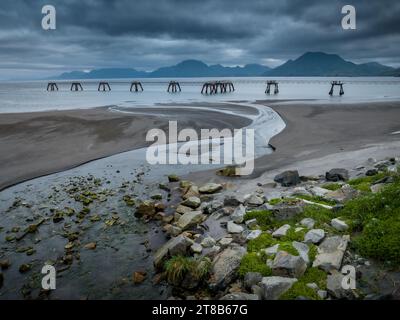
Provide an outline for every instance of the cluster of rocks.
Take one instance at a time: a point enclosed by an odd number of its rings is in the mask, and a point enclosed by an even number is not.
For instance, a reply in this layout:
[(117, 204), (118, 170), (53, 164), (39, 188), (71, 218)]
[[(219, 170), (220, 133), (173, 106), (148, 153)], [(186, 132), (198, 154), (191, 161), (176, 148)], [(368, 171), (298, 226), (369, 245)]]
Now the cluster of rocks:
[[(208, 289), (215, 293), (213, 297), (228, 300), (278, 299), (285, 293), (304, 275), (308, 268), (317, 268), (325, 272), (327, 276), (326, 286), (320, 289), (316, 283), (307, 283), (307, 287), (313, 289), (320, 299), (343, 298), (353, 298), (357, 294), (352, 290), (344, 290), (341, 285), (343, 278), (341, 271), (344, 257), (350, 243), (349, 226), (348, 222), (340, 216), (340, 211), (346, 201), (359, 196), (361, 192), (346, 183), (350, 177), (349, 171), (341, 168), (329, 170), (324, 176), (312, 177), (300, 176), (297, 171), (286, 171), (275, 177), (274, 182), (260, 183), (253, 194), (242, 195), (232, 192), (220, 192), (224, 186), (212, 183), (199, 187), (187, 181), (182, 181), (180, 186), (182, 198), (173, 215), (164, 220), (163, 230), (172, 238), (154, 254), (154, 266), (161, 271), (165, 262), (172, 257), (178, 255), (210, 258), (212, 262), (210, 275), (207, 281)], [(265, 264), (272, 270), (272, 275), (265, 277), (256, 272), (248, 272), (243, 279), (237, 279), (242, 258), (247, 254), (246, 243), (259, 237), (264, 233), (269, 233), (278, 243), (261, 250), (268, 258)], [(264, 210), (272, 212), (275, 221), (286, 221), (304, 212), (304, 207), (311, 204), (331, 210), (336, 215), (329, 223), (320, 223), (307, 216), (295, 225), (283, 224), (271, 230), (262, 230), (256, 219), (245, 219), (246, 212), (257, 210)], [(285, 251), (285, 247), (280, 248), (279, 239), (284, 239), (290, 233), (300, 234), (301, 241), (291, 241), (291, 246), (297, 253)], [(392, 162), (375, 162), (376, 170), (390, 167)], [(377, 174), (370, 168), (358, 167), (358, 175), (362, 170), (365, 175)], [(329, 190), (322, 186), (331, 182), (338, 183), (340, 188)], [(270, 200), (277, 198), (281, 200), (271, 205)], [(371, 186), (372, 192), (377, 192), (376, 187)], [(218, 232), (214, 231), (219, 227), (223, 229)]]

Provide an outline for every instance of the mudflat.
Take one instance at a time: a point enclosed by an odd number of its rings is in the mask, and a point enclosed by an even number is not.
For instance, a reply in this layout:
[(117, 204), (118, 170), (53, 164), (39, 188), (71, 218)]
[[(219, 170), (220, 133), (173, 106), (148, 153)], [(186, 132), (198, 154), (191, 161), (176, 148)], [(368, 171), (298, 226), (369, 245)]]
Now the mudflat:
[(79, 109), (75, 110), (26, 113), (0, 114), (0, 190), (12, 185), (37, 177), (69, 169), (93, 160), (150, 145), (153, 142), (146, 142), (146, 134), (151, 128), (168, 129), (168, 121), (178, 120), (178, 128), (192, 128), (200, 132), (201, 127), (207, 129), (240, 128), (249, 124), (250, 120), (243, 117), (207, 110), (175, 108), (171, 106), (164, 114), (160, 116), (160, 110), (138, 109), (139, 114), (113, 112), (108, 108)]

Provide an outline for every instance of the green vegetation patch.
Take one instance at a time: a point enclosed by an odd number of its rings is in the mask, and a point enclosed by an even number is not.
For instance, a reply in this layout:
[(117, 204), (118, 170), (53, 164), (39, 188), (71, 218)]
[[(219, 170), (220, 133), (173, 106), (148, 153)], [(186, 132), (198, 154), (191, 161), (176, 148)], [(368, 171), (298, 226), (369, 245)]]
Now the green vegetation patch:
[(371, 176), (366, 176), (353, 179), (349, 180), (348, 183), (350, 185), (354, 188), (363, 192), (370, 192), (370, 186), (380, 180), (388, 176), (390, 176), (390, 172), (384, 171), (386, 172), (379, 172), (378, 174)]
[(293, 300), (299, 297), (306, 297), (313, 300), (321, 300), (317, 293), (314, 289), (307, 287), (307, 283), (316, 283), (321, 290), (326, 289), (326, 284), (327, 274), (323, 271), (317, 268), (309, 268), (301, 278), (285, 293), (280, 297), (280, 300)]
[(341, 189), (342, 185), (338, 183), (327, 183), (329, 184), (325, 184), (321, 186), (323, 188), (331, 191), (335, 191)]
[(266, 261), (264, 257), (259, 255), (258, 254), (254, 252), (249, 252), (251, 253), (248, 253), (242, 258), (238, 273), (240, 277), (244, 277), (248, 272), (258, 272), (262, 274), (264, 276), (271, 276), (272, 272), (270, 268), (266, 265)]
[(272, 246), (276, 244), (278, 242), (268, 233), (264, 233), (255, 239), (250, 240), (247, 244), (247, 251), (250, 252), (257, 252), (261, 250)]
[(301, 195), (296, 195), (296, 197), (302, 199), (325, 205), (332, 206), (336, 205), (336, 202), (332, 200), (325, 199), (324, 197), (319, 196)]
[(275, 225), (276, 223), (272, 212), (267, 210), (261, 210), (257, 211), (251, 211), (246, 213), (244, 217), (245, 222), (246, 221), (254, 219), (256, 219), (259, 226), (261, 230), (266, 231), (272, 229)]
[(208, 276), (211, 269), (211, 262), (209, 258), (195, 259), (191, 257), (180, 256), (175, 256), (170, 259), (165, 263), (164, 268), (167, 279), (169, 283), (174, 284), (178, 284), (182, 282), (186, 275), (186, 274), (190, 272), (196, 280), (203, 280)]

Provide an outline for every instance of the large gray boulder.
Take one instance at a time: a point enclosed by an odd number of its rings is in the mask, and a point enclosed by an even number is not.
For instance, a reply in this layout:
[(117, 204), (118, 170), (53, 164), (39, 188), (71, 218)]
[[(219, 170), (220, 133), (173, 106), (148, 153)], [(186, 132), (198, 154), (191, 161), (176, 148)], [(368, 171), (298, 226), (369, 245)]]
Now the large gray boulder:
[(273, 277), (264, 277), (261, 282), (260, 285), (263, 290), (263, 298), (266, 300), (276, 300), (291, 288), (293, 284), (297, 282), (298, 280), (294, 278), (281, 277), (275, 276), (271, 276)]
[(349, 185), (348, 186), (347, 184), (342, 186), (342, 188), (337, 190), (328, 192), (325, 196), (326, 199), (335, 201), (341, 203), (348, 201), (357, 197), (361, 194), (360, 191), (353, 188)]
[(261, 206), (265, 202), (263, 197), (257, 194), (253, 194), (245, 197), (245, 204), (251, 207), (257, 207)]
[(282, 186), (287, 187), (294, 186), (300, 183), (301, 182), (298, 171), (296, 170), (292, 171), (286, 171), (281, 173), (274, 177), (274, 181), (281, 184)]
[(188, 249), (193, 243), (193, 241), (183, 235), (179, 235), (179, 236), (171, 239), (161, 247), (157, 250), (154, 256), (154, 266), (158, 269), (162, 268), (165, 261), (169, 258), (176, 255), (184, 255), (187, 253)]
[(220, 184), (212, 183), (208, 183), (199, 188), (199, 192), (203, 194), (212, 194), (217, 192), (223, 189), (223, 186)]
[(177, 226), (183, 230), (183, 231), (188, 229), (197, 225), (203, 221), (205, 217), (202, 213), (201, 211), (192, 211), (187, 213), (186, 213), (180, 217), (177, 223)]
[(325, 231), (322, 229), (312, 229), (305, 234), (304, 242), (309, 243), (317, 244), (320, 243), (325, 236)]
[(243, 205), (239, 205), (235, 210), (231, 216), (231, 219), (236, 223), (240, 224), (244, 221), (244, 217), (246, 213), (246, 209)]
[(341, 266), (344, 254), (347, 248), (348, 243), (350, 238), (347, 234), (343, 236), (334, 236), (326, 238), (321, 244), (318, 248), (318, 253), (313, 263), (313, 267), (317, 267), (327, 271), (335, 270), (339, 270)]
[(234, 223), (233, 221), (229, 221), (227, 224), (227, 229), (228, 233), (235, 234), (241, 233), (245, 230), (244, 229), (243, 227), (239, 225)]
[(233, 281), (237, 276), (237, 271), (240, 265), (241, 259), (246, 253), (246, 249), (242, 247), (234, 247), (226, 249), (217, 255), (214, 260), (212, 266), (211, 277), (209, 281), (209, 285), (212, 290), (220, 290), (225, 289), (227, 285)]
[(190, 196), (192, 197), (189, 197), (181, 203), (183, 204), (181, 205), (195, 209), (199, 207), (201, 205), (201, 201), (198, 197), (194, 196)]
[(309, 265), (310, 261), (309, 256), (309, 247), (307, 244), (300, 242), (294, 241), (293, 240), (292, 245), (298, 252), (300, 257), (304, 260), (307, 265)]
[(348, 170), (341, 168), (333, 168), (335, 169), (331, 169), (328, 173), (327, 171), (325, 177), (327, 181), (331, 181), (335, 182), (342, 181), (347, 181), (349, 178), (349, 174)]
[(273, 275), (278, 276), (283, 276), (299, 278), (303, 275), (307, 268), (306, 262), (299, 256), (294, 256), (284, 251), (279, 251), (276, 255), (272, 265), (272, 271)]
[(335, 218), (331, 220), (331, 226), (335, 229), (339, 231), (346, 231), (349, 227), (346, 223), (338, 218)]
[(280, 220), (286, 220), (291, 219), (300, 214), (303, 212), (303, 205), (299, 204), (293, 205), (282, 204), (278, 204), (272, 208), (273, 216), (274, 214), (275, 219)]

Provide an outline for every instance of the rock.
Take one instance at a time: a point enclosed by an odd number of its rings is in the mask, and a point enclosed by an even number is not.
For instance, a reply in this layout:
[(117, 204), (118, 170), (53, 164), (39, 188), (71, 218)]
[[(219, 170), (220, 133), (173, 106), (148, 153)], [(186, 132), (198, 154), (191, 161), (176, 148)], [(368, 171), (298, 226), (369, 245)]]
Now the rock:
[(326, 238), (321, 244), (318, 248), (318, 253), (313, 263), (313, 267), (318, 267), (326, 271), (330, 271), (334, 269), (339, 270), (341, 266), (343, 258), (344, 253), (346, 250), (350, 237), (346, 235), (342, 237), (340, 236), (335, 236)]
[(255, 219), (247, 220), (245, 223), (248, 228), (254, 228), (258, 226), (258, 224), (257, 219), (253, 218)]
[(266, 277), (262, 278), (260, 285), (263, 290), (263, 298), (266, 300), (276, 300), (292, 287), (292, 285), (298, 281), (297, 279), (293, 278), (280, 277), (276, 276), (271, 276), (273, 277)]
[(382, 183), (378, 183), (378, 184), (371, 185), (371, 187), (370, 188), (372, 193), (377, 193), (381, 192), (386, 185), (387, 184)]
[(345, 222), (337, 218), (335, 218), (331, 220), (331, 226), (335, 229), (339, 231), (346, 231), (349, 227)]
[(236, 293), (231, 293), (224, 296), (219, 300), (222, 300), (260, 300), (258, 296), (256, 294), (252, 294), (240, 292)]
[(174, 237), (175, 237), (181, 234), (182, 233), (182, 229), (176, 226), (170, 225), (171, 224), (164, 226), (164, 230), (169, 236)]
[(243, 205), (239, 205), (235, 210), (231, 216), (231, 218), (234, 222), (239, 224), (243, 222), (245, 214), (246, 214), (246, 210), (244, 206)]
[(279, 244), (276, 244), (276, 245), (269, 247), (265, 249), (264, 250), (264, 251), (267, 256), (271, 256), (276, 254), (278, 252), (279, 248)]
[(348, 170), (341, 168), (334, 168), (336, 169), (331, 169), (328, 173), (327, 171), (325, 177), (327, 181), (331, 181), (335, 182), (342, 181), (347, 181), (349, 178), (349, 174)]
[(295, 187), (293, 190), (292, 195), (295, 196), (311, 196), (311, 194), (306, 188), (302, 187)]
[(205, 248), (209, 248), (213, 247), (216, 243), (215, 239), (214, 239), (211, 237), (207, 237), (202, 240), (201, 245)]
[(282, 226), (274, 232), (272, 234), (273, 237), (277, 238), (281, 238), (285, 236), (286, 236), (286, 235), (288, 231), (291, 227), (290, 225), (286, 224)]
[(300, 257), (304, 260), (307, 265), (309, 265), (310, 262), (309, 257), (309, 248), (307, 244), (300, 242), (294, 241), (293, 240), (292, 245), (298, 252)]
[(4, 281), (4, 276), (2, 272), (0, 272), (0, 288), (2, 288)]
[(199, 192), (203, 194), (212, 194), (217, 192), (223, 189), (223, 186), (220, 184), (212, 183), (208, 183), (199, 188)]
[(1, 270), (7, 270), (11, 265), (10, 261), (7, 259), (2, 260), (0, 262), (0, 266)]
[(154, 264), (157, 269), (162, 268), (164, 263), (169, 257), (179, 255), (186, 255), (188, 248), (194, 243), (190, 239), (182, 235), (180, 235), (171, 239), (161, 247), (157, 250), (154, 256)]
[(180, 180), (180, 179), (177, 175), (173, 174), (171, 175), (169, 175), (168, 178), (169, 182), (179, 182)]
[(133, 273), (132, 280), (134, 284), (140, 284), (145, 280), (146, 276), (146, 272), (145, 272), (138, 271)]
[(252, 195), (247, 196), (245, 202), (248, 206), (255, 207), (262, 206), (260, 205), (264, 204), (264, 200), (261, 196), (256, 194), (252, 194)]
[(29, 264), (22, 264), (21, 266), (20, 264), (19, 271), (21, 273), (25, 273), (31, 270), (32, 266)]
[(368, 176), (373, 176), (377, 174), (378, 174), (378, 170), (376, 169), (370, 169), (366, 171), (365, 175)]
[(300, 221), (300, 223), (301, 225), (309, 229), (312, 229), (313, 228), (315, 224), (315, 220), (311, 218), (305, 218)]
[(317, 292), (318, 296), (322, 299), (326, 299), (327, 297), (327, 291), (325, 290), (318, 290)]
[(352, 199), (357, 197), (360, 195), (360, 191), (353, 188), (349, 185), (344, 185), (342, 188), (334, 191), (331, 191), (325, 195), (325, 199), (332, 200), (338, 202), (345, 202)]
[(306, 286), (316, 291), (319, 289), (318, 285), (315, 283), (307, 283)]
[(254, 230), (252, 231), (246, 236), (246, 240), (249, 240), (247, 241), (252, 240), (258, 238), (262, 233), (262, 231), (260, 230)]
[(211, 277), (209, 281), (210, 288), (214, 290), (222, 290), (237, 277), (237, 271), (240, 265), (241, 259), (246, 253), (246, 249), (242, 247), (236, 247), (232, 248), (228, 248), (223, 251), (216, 256), (213, 262), (212, 266)]
[(336, 270), (333, 270), (330, 275), (327, 276), (327, 291), (334, 297), (338, 299), (344, 299), (342, 298), (350, 299), (354, 297), (352, 290), (348, 290), (343, 288), (342, 284), (344, 276), (343, 274)]
[(282, 186), (287, 187), (294, 186), (300, 183), (301, 182), (298, 171), (296, 170), (294, 171), (286, 171), (276, 176), (275, 175), (274, 181), (281, 184)]
[(184, 200), (181, 204), (184, 206), (189, 207), (194, 209), (198, 208), (201, 204), (201, 200), (197, 197), (193, 197), (195, 196), (187, 198), (185, 201)]
[(316, 186), (313, 186), (309, 188), (310, 193), (315, 196), (320, 197), (324, 197), (330, 190)]
[(236, 207), (244, 203), (244, 199), (242, 196), (235, 194), (232, 194), (225, 196), (224, 201), (224, 206), (227, 206)]
[(202, 252), (203, 248), (201, 244), (195, 243), (190, 247), (192, 252), (195, 253), (201, 254), (200, 253)]
[(227, 227), (228, 233), (236, 234), (241, 233), (244, 231), (244, 228), (241, 226), (234, 223), (233, 221), (229, 221), (227, 224)]
[(227, 237), (223, 238), (220, 241), (219, 239), (219, 244), (222, 246), (228, 246), (231, 242), (232, 244), (233, 239), (231, 238), (225, 238)]
[(182, 215), (193, 211), (193, 209), (189, 207), (183, 205), (179, 205), (176, 209), (175, 211), (180, 214)]
[(200, 196), (199, 189), (197, 186), (193, 185), (189, 187), (182, 197), (185, 200), (191, 197), (196, 197), (198, 198)]
[(181, 216), (177, 222), (177, 227), (181, 228), (184, 231), (199, 224), (203, 221), (205, 217), (202, 213), (201, 211), (191, 211)]
[(255, 294), (259, 297), (260, 301), (263, 297), (263, 289), (258, 285), (253, 285), (250, 290), (252, 294)]
[(275, 206), (274, 206), (272, 210), (275, 218), (278, 220), (287, 220), (291, 219), (299, 214), (303, 213), (303, 206), (301, 205), (293, 205), (279, 204)]
[(141, 217), (143, 216), (147, 216), (151, 217), (156, 214), (155, 204), (153, 201), (147, 200), (140, 203), (136, 211), (136, 214)]
[(294, 256), (284, 251), (279, 251), (276, 255), (272, 265), (272, 274), (275, 276), (285, 276), (298, 278), (302, 276), (306, 270), (307, 266), (304, 260), (299, 256)]
[(86, 244), (84, 247), (85, 249), (90, 250), (95, 250), (97, 245), (96, 244), (95, 242), (93, 242)]
[(325, 236), (325, 231), (322, 229), (313, 229), (306, 233), (304, 240), (304, 242), (309, 243), (317, 244), (322, 241), (322, 240)]
[(258, 285), (262, 280), (262, 276), (261, 273), (255, 272), (249, 272), (245, 274), (244, 281), (244, 285), (247, 290), (250, 290), (254, 285)]

